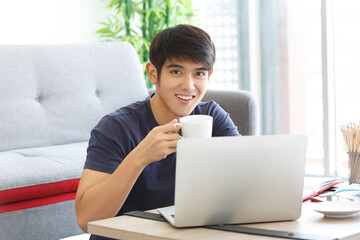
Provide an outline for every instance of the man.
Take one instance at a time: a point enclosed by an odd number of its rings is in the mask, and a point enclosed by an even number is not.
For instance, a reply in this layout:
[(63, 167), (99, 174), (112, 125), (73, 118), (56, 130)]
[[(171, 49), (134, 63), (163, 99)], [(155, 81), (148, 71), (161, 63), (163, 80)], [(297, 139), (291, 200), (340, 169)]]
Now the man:
[[(178, 127), (174, 125), (181, 117), (193, 114), (204, 114), (213, 116), (213, 136), (222, 136), (239, 135), (236, 127), (225, 111), (213, 101), (207, 102), (200, 102), (205, 94), (215, 59), (215, 47), (208, 34), (199, 28), (188, 25), (179, 25), (161, 31), (152, 42), (149, 53), (150, 61), (146, 67), (151, 82), (156, 85), (156, 93), (144, 100), (119, 109), (115, 112), (104, 117), (92, 131), (89, 143), (87, 158), (76, 197), (76, 212), (79, 225), (86, 233), (88, 222), (111, 217), (135, 210), (146, 210), (173, 205), (174, 201), (176, 146), (180, 137)], [(92, 235), (90, 239), (106, 239)]]

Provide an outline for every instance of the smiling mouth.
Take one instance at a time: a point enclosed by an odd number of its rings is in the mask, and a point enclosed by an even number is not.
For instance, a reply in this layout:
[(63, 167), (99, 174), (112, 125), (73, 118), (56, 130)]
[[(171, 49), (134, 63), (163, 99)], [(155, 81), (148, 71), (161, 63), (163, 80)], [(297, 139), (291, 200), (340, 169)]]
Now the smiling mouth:
[(176, 97), (181, 98), (179, 99), (187, 101), (192, 99), (196, 96), (194, 95), (184, 95), (176, 94)]

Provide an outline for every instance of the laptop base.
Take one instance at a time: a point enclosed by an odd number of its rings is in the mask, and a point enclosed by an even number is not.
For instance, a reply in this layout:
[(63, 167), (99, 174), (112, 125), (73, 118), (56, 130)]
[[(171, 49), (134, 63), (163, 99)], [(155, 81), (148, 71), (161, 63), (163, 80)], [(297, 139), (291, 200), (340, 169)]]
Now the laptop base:
[(159, 208), (157, 209), (159, 213), (160, 213), (162, 217), (166, 219), (171, 225), (175, 226), (175, 217), (174, 219), (175, 210), (174, 206), (169, 206), (171, 207), (167, 207)]

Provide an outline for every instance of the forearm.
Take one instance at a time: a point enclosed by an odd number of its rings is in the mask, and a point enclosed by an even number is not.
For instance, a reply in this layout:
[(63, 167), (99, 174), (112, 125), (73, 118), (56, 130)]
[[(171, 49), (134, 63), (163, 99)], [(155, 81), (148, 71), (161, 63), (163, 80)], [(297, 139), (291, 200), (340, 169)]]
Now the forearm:
[(173, 121), (163, 126), (156, 127), (149, 132), (145, 139), (138, 144), (138, 146), (131, 151), (122, 162), (112, 175), (109, 174), (85, 169), (81, 178), (76, 198), (76, 213), (79, 225), (85, 232), (87, 229), (87, 222), (112, 217), (120, 210), (139, 176), (145, 167), (152, 162), (158, 161), (164, 158), (168, 155), (176, 151), (176, 145), (180, 136), (177, 132), (177, 128), (174, 124), (176, 120)]
[(113, 174), (108, 177), (103, 181), (87, 189), (79, 199), (77, 199), (77, 216), (80, 227), (86, 232), (87, 222), (107, 218), (115, 216), (122, 206), (141, 172), (145, 166), (144, 164), (139, 164), (130, 153), (118, 167)]

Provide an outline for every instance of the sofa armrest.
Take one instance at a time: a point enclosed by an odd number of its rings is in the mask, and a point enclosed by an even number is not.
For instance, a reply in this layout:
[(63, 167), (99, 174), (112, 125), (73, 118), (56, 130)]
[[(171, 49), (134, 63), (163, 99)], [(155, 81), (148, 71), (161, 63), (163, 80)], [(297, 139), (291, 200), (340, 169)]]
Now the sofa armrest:
[(203, 101), (213, 100), (219, 104), (225, 111), (229, 113), (231, 118), (236, 126), (238, 127), (238, 131), (243, 135), (258, 135), (259, 127), (258, 120), (259, 122), (258, 107), (257, 102), (254, 95), (250, 91), (237, 90), (233, 91), (223, 90), (212, 90), (208, 89), (204, 97)]

